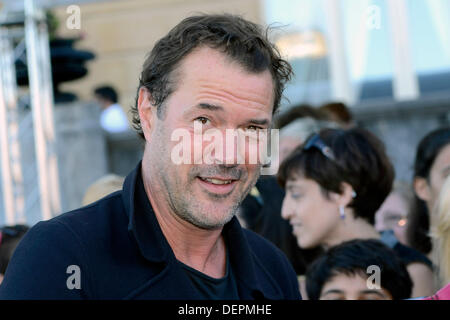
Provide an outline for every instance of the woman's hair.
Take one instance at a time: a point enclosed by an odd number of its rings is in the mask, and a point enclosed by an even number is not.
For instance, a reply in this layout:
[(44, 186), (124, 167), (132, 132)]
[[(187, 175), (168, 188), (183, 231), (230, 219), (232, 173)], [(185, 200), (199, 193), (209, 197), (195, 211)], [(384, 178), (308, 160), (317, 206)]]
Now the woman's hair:
[(319, 132), (321, 129), (328, 128), (336, 128), (337, 126), (334, 122), (315, 119), (311, 117), (303, 117), (294, 120), (285, 126), (281, 129), (279, 134), (280, 140), (286, 137), (290, 137), (298, 139), (298, 141), (303, 142), (313, 133)]
[(22, 238), (29, 229), (29, 227), (25, 225), (15, 225), (11, 226), (5, 226), (0, 228), (0, 274), (4, 274), (15, 249)]
[(410, 298), (412, 290), (412, 281), (404, 264), (398, 257), (396, 253), (391, 249), (378, 240), (370, 239), (372, 240), (351, 240), (331, 248), (311, 264), (306, 273), (306, 287), (308, 298), (312, 300), (319, 300), (324, 285), (335, 276), (341, 274), (349, 276), (360, 276), (368, 278), (367, 272), (369, 267), (374, 265), (379, 267), (381, 272), (380, 277), (380, 286), (391, 294), (394, 300), (405, 299)]
[(437, 287), (442, 287), (450, 282), (450, 176), (448, 176), (440, 192), (437, 203), (432, 214), (431, 233), (433, 248), (433, 258), (434, 262), (438, 267), (439, 273), (438, 271)]
[(314, 120), (321, 121), (331, 121), (325, 112), (321, 111), (317, 108), (306, 104), (300, 104), (290, 108), (286, 111), (282, 113), (276, 115), (274, 119), (275, 128), (281, 129), (285, 127), (294, 121), (299, 119), (310, 118)]
[[(355, 217), (363, 218), (371, 224), (374, 224), (375, 213), (384, 201), (391, 190), (394, 177), (394, 169), (386, 154), (383, 143), (374, 135), (365, 129), (355, 128), (347, 130), (339, 129), (324, 129), (310, 137), (305, 143), (294, 150), (280, 166), (278, 180), (283, 189), (288, 180), (293, 180), (297, 175), (313, 180), (319, 184), (324, 194), (328, 196), (328, 192), (341, 193), (342, 182), (350, 184), (357, 195), (348, 206), (354, 209)], [(331, 149), (335, 157), (335, 161), (325, 156), (316, 146), (305, 150), (304, 146), (313, 138), (317, 136)]]
[[(435, 160), (443, 148), (450, 143), (450, 128), (442, 128), (431, 132), (428, 134), (421, 140), (417, 149), (414, 166), (414, 178), (418, 177), (425, 178), (428, 182), (431, 169)], [(426, 203), (416, 195), (415, 196), (413, 202), (412, 200), (408, 221), (406, 234), (409, 245), (414, 248), (427, 255), (431, 250), (432, 246), (429, 234), (429, 228), (430, 224), (429, 219), (429, 215)]]
[(331, 102), (326, 104), (325, 104), (320, 107), (319, 110), (327, 114), (333, 115), (338, 121), (345, 124), (349, 124), (353, 121), (353, 117), (350, 111), (347, 106), (343, 103), (339, 102)]

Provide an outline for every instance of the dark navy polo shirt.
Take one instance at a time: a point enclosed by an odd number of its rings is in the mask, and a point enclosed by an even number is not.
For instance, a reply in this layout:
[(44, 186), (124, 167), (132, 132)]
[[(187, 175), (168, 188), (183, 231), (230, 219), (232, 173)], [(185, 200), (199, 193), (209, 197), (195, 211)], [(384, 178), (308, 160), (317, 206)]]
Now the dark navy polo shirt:
[[(198, 291), (178, 261), (163, 234), (148, 200), (149, 205), (146, 210), (136, 202), (136, 186), (141, 176), (141, 163), (126, 178), (122, 190), (114, 193), (88, 206), (66, 213), (47, 221), (40, 222), (30, 229), (18, 246), (8, 266), (3, 283), (0, 287), (0, 299), (176, 299), (180, 300), (204, 298)], [(268, 241), (250, 231), (241, 228), (237, 219), (233, 219), (225, 225), (222, 232), (229, 252), (229, 262), (235, 278), (239, 299), (301, 299), (296, 274), (284, 254)]]

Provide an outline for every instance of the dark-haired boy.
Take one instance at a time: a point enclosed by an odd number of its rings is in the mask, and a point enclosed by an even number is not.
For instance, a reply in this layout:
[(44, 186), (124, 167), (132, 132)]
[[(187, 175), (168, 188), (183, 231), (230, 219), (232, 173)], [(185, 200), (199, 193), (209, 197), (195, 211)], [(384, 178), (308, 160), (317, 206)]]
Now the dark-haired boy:
[(412, 281), (404, 264), (398, 257), (394, 251), (378, 240), (371, 239), (369, 240), (351, 240), (331, 248), (313, 263), (308, 269), (306, 275), (306, 288), (309, 299), (314, 300), (397, 300), (410, 298), (412, 290)]

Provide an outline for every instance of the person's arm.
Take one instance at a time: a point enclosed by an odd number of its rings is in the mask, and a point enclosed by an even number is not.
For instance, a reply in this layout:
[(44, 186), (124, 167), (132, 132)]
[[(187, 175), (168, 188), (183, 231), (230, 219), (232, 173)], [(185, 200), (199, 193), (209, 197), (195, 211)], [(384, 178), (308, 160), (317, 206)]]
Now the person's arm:
[(435, 292), (433, 282), (433, 273), (431, 269), (426, 265), (422, 263), (415, 262), (407, 265), (407, 269), (413, 283), (412, 297), (417, 297), (430, 296)]
[(57, 221), (48, 221), (39, 223), (29, 230), (17, 247), (8, 266), (2, 283), (0, 287), (0, 299), (28, 300), (33, 299), (82, 299), (90, 297), (89, 278), (89, 273), (87, 269), (86, 256), (79, 238), (65, 225)]

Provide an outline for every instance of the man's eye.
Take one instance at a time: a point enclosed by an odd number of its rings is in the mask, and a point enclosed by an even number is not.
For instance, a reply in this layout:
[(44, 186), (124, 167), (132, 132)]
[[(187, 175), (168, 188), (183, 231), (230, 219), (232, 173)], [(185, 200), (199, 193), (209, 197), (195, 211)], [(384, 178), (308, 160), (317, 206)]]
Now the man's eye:
[(257, 131), (261, 129), (263, 129), (257, 126), (252, 125), (252, 126), (247, 127), (247, 129), (245, 130), (252, 131)]
[(206, 125), (210, 120), (204, 117), (199, 117), (194, 120), (195, 121), (199, 121), (202, 125)]

